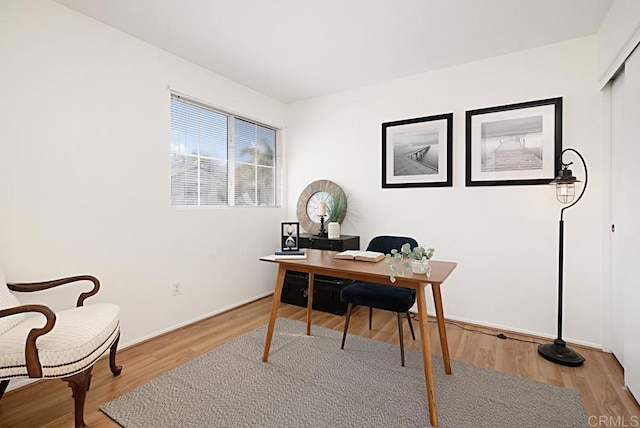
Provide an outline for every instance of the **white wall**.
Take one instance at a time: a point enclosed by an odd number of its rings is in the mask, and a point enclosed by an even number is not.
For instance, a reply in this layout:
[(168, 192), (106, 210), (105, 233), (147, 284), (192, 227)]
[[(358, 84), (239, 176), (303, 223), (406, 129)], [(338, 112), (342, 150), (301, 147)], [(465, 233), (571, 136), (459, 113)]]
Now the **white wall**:
[[(230, 209), (226, 208), (180, 210), (170, 208), (169, 103), (168, 86), (218, 106), (276, 126), (284, 125), (285, 105), (52, 2), (44, 0), (3, 0), (0, 6), (0, 262), (9, 281), (36, 281), (78, 274), (93, 274), (102, 281), (102, 291), (89, 301), (110, 301), (121, 305), (122, 344), (131, 343), (155, 333), (271, 292), (275, 275), (274, 267), (257, 262), (259, 256), (272, 251), (278, 242), (279, 224), (283, 220), (284, 208)], [(73, 287), (49, 293), (55, 309), (74, 305), (78, 290)], [(170, 287), (173, 280), (182, 282), (183, 294), (173, 298)]]
[[(589, 188), (582, 201), (565, 213), (565, 309), (564, 336), (566, 340), (598, 346), (601, 342), (601, 284), (600, 251), (601, 205), (599, 130), (599, 94), (596, 79), (596, 40), (594, 36), (422, 74), (293, 104), (288, 119), (288, 201), (291, 214), (301, 190), (311, 181), (322, 178), (333, 180), (344, 188), (349, 196), (349, 210), (343, 226), (343, 234), (360, 234), (362, 247), (376, 234), (407, 234), (436, 249), (436, 259), (457, 261), (459, 266), (442, 289), (447, 317), (555, 337), (556, 330), (557, 261), (559, 205), (552, 186), (525, 186), (465, 187), (465, 110), (562, 96), (564, 100), (563, 130), (564, 146), (578, 149), (588, 161), (590, 178)], [(454, 186), (449, 188), (381, 189), (381, 122), (454, 112)], [(574, 173), (584, 176), (581, 168), (575, 164)]]

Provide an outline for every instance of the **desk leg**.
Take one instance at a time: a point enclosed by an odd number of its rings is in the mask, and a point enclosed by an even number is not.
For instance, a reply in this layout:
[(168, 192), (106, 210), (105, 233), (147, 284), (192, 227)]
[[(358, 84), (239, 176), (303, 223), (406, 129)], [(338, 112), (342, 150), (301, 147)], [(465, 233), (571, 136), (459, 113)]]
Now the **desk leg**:
[(440, 286), (439, 284), (432, 284), (432, 291), (434, 299), (436, 315), (439, 332), (445, 371), (448, 374), (452, 374), (448, 344), (445, 323), (443, 309)]
[(263, 362), (267, 362), (269, 354), (275, 323), (280, 302), (281, 294), (286, 273), (286, 269), (281, 265), (279, 265), (273, 298), (269, 322), (267, 332), (262, 360)]
[(308, 285), (307, 310), (307, 318), (306, 335), (309, 336), (311, 335), (311, 322), (312, 310), (314, 290), (314, 274), (309, 272)]
[(436, 405), (435, 388), (431, 355), (426, 304), (424, 285), (420, 285), (416, 290), (418, 310), (419, 325), (425, 377), (430, 420), (431, 424), (434, 428), (438, 428), (438, 421)]

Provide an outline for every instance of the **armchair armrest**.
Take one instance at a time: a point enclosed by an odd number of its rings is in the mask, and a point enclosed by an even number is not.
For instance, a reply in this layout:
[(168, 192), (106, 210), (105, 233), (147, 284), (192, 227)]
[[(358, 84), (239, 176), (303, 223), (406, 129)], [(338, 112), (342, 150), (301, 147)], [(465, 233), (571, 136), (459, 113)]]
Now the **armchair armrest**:
[(36, 345), (36, 339), (52, 330), (55, 324), (56, 316), (52, 310), (46, 306), (42, 305), (24, 305), (0, 310), (0, 318), (11, 315), (28, 312), (38, 312), (42, 314), (46, 317), (46, 324), (41, 328), (33, 328), (29, 333), (25, 345), (25, 358), (27, 367), (27, 371), (30, 378), (37, 378), (42, 377), (42, 368), (40, 362)]
[(39, 291), (56, 287), (61, 285), (84, 280), (93, 282), (93, 287), (90, 291), (81, 293), (77, 301), (76, 307), (82, 306), (86, 299), (96, 294), (100, 288), (100, 283), (98, 279), (90, 275), (83, 275), (81, 276), (76, 276), (41, 282), (33, 283), (8, 283), (7, 285), (10, 290), (18, 292), (28, 292)]

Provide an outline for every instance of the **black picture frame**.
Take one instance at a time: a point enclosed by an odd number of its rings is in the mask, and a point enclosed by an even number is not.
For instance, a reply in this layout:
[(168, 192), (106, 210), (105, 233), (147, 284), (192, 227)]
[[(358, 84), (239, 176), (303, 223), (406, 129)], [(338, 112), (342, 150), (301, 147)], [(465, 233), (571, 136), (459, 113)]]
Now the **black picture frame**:
[[(285, 252), (290, 251), (299, 251), (300, 247), (299, 248), (300, 222), (281, 222), (281, 251)], [(287, 242), (290, 236), (293, 240), (293, 245), (289, 245)]]
[(435, 115), (382, 123), (382, 188), (441, 187), (452, 187), (453, 147), (453, 113)]
[(560, 154), (562, 150), (562, 113), (563, 101), (562, 97), (552, 98), (466, 111), (466, 186), (527, 185), (549, 184), (554, 178), (560, 166)]

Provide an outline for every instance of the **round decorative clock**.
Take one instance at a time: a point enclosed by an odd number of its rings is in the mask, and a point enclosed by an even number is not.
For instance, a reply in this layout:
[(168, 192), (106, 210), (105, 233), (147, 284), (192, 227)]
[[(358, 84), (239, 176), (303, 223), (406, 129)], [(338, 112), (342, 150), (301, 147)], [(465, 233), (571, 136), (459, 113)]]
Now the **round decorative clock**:
[[(297, 217), (303, 229), (312, 234), (318, 235), (320, 227), (320, 214), (323, 207), (326, 213), (325, 222), (329, 222), (329, 219), (336, 219), (337, 222), (342, 222), (346, 214), (347, 204), (346, 194), (340, 186), (329, 180), (318, 180), (309, 184), (300, 194), (297, 204)], [(337, 213), (332, 213), (332, 210), (337, 210)]]

